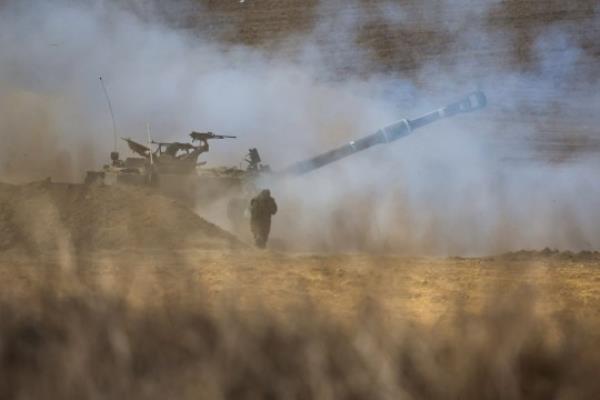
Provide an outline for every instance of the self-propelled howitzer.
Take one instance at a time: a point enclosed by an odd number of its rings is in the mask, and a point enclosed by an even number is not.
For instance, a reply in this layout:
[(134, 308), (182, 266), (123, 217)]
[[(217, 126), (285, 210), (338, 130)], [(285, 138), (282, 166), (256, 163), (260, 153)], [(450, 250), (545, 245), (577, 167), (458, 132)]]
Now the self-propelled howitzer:
[(104, 166), (101, 171), (88, 171), (86, 178), (86, 183), (101, 182), (105, 184), (124, 184), (143, 185), (158, 189), (161, 193), (179, 199), (192, 206), (207, 206), (218, 200), (229, 200), (230, 204), (236, 203), (242, 207), (230, 207), (232, 220), (242, 219), (244, 207), (248, 205), (251, 197), (261, 188), (272, 187), (283, 179), (307, 173), (379, 144), (389, 143), (408, 135), (417, 129), (444, 118), (481, 109), (486, 105), (486, 96), (481, 92), (473, 92), (459, 101), (415, 119), (405, 119), (337, 148), (294, 164), (283, 170), (273, 172), (269, 166), (263, 163), (257, 148), (250, 149), (246, 160), (247, 166), (205, 167), (205, 161), (199, 161), (199, 156), (209, 151), (208, 140), (234, 138), (234, 136), (218, 135), (211, 132), (191, 132), (192, 143), (170, 142), (151, 142), (147, 145), (125, 138), (129, 148), (138, 157), (131, 157), (121, 160), (117, 152), (111, 153), (111, 163)]
[(389, 143), (411, 134), (414, 130), (422, 127), (441, 119), (453, 116), (457, 114), (471, 112), (485, 107), (487, 101), (484, 93), (479, 90), (468, 95), (459, 101), (453, 103), (445, 107), (411, 120), (405, 119), (383, 128), (372, 134), (350, 142), (342, 146), (311, 158), (294, 164), (290, 166), (282, 171), (282, 175), (301, 175), (312, 171), (369, 148), (378, 144), (382, 144)]

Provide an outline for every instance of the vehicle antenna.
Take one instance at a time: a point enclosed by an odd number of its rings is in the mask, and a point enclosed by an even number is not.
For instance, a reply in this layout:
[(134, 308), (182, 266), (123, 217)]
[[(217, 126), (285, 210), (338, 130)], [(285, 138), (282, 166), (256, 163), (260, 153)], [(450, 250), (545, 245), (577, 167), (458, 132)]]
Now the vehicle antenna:
[(118, 150), (117, 145), (118, 147), (117, 133), (116, 124), (114, 115), (109, 95), (107, 90), (104, 84), (104, 82), (101, 76), (99, 78), (105, 97), (107, 101), (108, 106), (112, 121), (113, 130), (114, 144), (114, 151), (117, 152)]
[(151, 138), (150, 124), (148, 122), (146, 125), (147, 134), (147, 138), (149, 151), (150, 160), (150, 164), (153, 165), (153, 156), (151, 148), (152, 141)]

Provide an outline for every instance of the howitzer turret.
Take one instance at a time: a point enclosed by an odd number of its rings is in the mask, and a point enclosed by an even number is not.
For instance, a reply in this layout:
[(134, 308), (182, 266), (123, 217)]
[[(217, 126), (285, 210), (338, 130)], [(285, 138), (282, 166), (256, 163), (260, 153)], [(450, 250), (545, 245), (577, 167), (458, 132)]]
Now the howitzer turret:
[(405, 119), (383, 128), (372, 134), (350, 142), (342, 146), (311, 158), (294, 164), (282, 171), (283, 175), (301, 175), (312, 171), (361, 151), (365, 150), (378, 144), (390, 143), (391, 142), (411, 134), (414, 130), (422, 127), (441, 119), (453, 116), (457, 114), (471, 112), (485, 107), (487, 101), (483, 92), (479, 91), (470, 94), (461, 100), (442, 108), (412, 120)]

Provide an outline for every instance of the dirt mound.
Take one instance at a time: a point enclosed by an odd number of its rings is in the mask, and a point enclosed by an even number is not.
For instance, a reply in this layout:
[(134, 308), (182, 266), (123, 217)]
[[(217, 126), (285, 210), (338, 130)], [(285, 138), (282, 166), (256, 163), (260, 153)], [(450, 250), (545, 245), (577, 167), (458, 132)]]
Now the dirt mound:
[(160, 247), (169, 248), (192, 245), (202, 248), (217, 248), (242, 246), (237, 238), (203, 219), (181, 204), (144, 188), (115, 186), (68, 184), (45, 182), (37, 182), (19, 186), (0, 184), (0, 249), (19, 247), (32, 251), (52, 250), (72, 247), (76, 249), (105, 249), (127, 247)]

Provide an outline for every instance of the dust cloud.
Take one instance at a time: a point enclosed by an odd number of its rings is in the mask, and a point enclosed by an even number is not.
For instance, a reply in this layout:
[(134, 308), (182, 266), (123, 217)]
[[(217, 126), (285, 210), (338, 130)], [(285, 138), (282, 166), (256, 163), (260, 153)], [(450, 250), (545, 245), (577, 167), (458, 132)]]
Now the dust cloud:
[[(208, 166), (239, 165), (248, 147), (257, 147), (274, 170), (374, 131), (403, 117), (413, 117), (446, 104), (479, 87), (488, 94), (490, 107), (480, 113), (438, 123), (396, 143), (371, 150), (308, 175), (277, 184), (269, 183), (281, 207), (272, 227), (275, 247), (299, 250), (349, 250), (439, 254), (479, 254), (526, 248), (592, 249), (600, 247), (600, 190), (594, 179), (600, 160), (579, 144), (597, 141), (598, 74), (594, 52), (596, 10), (583, 8), (583, 17), (570, 21), (545, 20), (529, 30), (510, 23), (514, 5), (501, 2), (408, 4), (381, 2), (370, 8), (358, 1), (310, 3), (312, 22), (264, 47), (221, 39), (232, 32), (185, 29), (176, 13), (163, 18), (158, 3), (77, 2), (59, 1), (5, 1), (0, 8), (0, 133), (3, 144), (0, 169), (4, 180), (19, 181), (51, 177), (56, 180), (81, 181), (86, 169), (96, 169), (106, 162), (112, 146), (111, 121), (97, 77), (103, 76), (113, 104), (119, 136), (145, 140), (145, 124), (150, 123), (154, 139), (181, 140), (190, 130), (207, 130), (239, 136), (239, 140), (215, 142), (206, 158)], [(396, 42), (379, 42), (369, 35), (376, 23), (384, 25)], [(195, 14), (210, 20), (210, 4), (185, 2)], [(207, 208), (198, 213), (227, 227), (225, 218)]]

